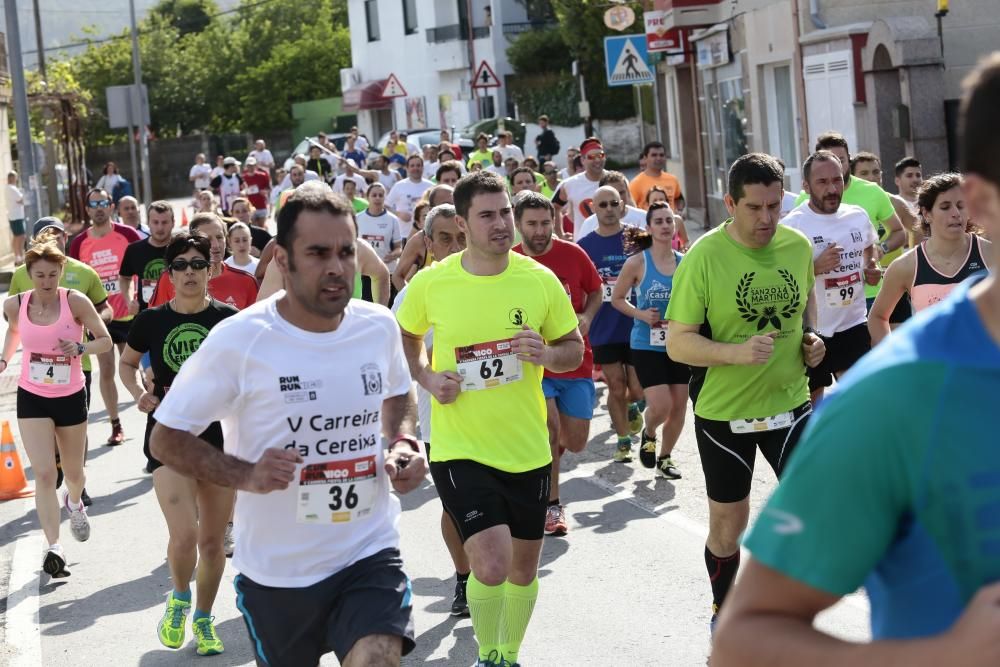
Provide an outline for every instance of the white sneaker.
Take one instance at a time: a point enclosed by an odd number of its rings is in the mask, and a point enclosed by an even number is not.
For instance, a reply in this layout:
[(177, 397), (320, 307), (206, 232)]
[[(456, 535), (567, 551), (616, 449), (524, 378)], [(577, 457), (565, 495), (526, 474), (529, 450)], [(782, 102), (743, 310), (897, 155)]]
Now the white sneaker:
[(43, 552), (42, 570), (52, 578), (64, 578), (69, 576), (70, 572), (65, 569), (66, 561), (64, 552), (60, 544), (52, 545)]
[(81, 542), (89, 540), (90, 535), (90, 526), (85, 507), (81, 501), (79, 508), (75, 509), (70, 507), (69, 494), (68, 490), (63, 493), (63, 505), (69, 513), (71, 533), (76, 540)]
[(224, 538), (224, 553), (226, 557), (232, 557), (235, 546), (233, 535), (233, 523), (229, 522), (226, 528)]

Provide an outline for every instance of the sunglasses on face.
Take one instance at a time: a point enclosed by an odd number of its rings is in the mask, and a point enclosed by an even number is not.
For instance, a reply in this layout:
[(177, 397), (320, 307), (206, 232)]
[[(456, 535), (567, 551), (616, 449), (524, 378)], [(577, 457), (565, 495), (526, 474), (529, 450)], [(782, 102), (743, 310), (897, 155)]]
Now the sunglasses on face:
[(101, 199), (103, 200), (91, 201), (88, 202), (88, 208), (109, 208), (111, 204), (111, 201), (106, 199)]
[(598, 208), (608, 208), (609, 206), (613, 208), (618, 208), (621, 204), (621, 200), (613, 200), (607, 201), (597, 203)]
[(189, 267), (194, 270), (204, 270), (209, 267), (209, 263), (206, 259), (196, 258), (191, 260), (179, 259), (174, 260), (170, 265), (170, 270), (181, 272), (186, 271)]
[(602, 159), (606, 157), (606, 153), (603, 151), (592, 152), (587, 154), (586, 158), (589, 160), (595, 160)]

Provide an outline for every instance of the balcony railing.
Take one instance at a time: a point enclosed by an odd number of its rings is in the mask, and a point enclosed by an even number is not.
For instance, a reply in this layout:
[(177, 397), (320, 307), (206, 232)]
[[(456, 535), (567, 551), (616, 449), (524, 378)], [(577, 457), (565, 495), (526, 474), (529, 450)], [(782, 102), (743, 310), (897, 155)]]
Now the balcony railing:
[[(429, 28), (425, 32), (428, 43), (440, 43), (452, 41), (466, 40), (468, 37), (468, 25), (459, 23), (451, 25)], [(473, 39), (485, 38), (490, 36), (490, 26), (479, 26), (472, 29)]]
[(558, 23), (554, 20), (536, 21), (505, 23), (503, 25), (503, 32), (506, 37), (511, 38), (515, 37), (525, 32), (540, 30), (548, 30), (558, 27)]

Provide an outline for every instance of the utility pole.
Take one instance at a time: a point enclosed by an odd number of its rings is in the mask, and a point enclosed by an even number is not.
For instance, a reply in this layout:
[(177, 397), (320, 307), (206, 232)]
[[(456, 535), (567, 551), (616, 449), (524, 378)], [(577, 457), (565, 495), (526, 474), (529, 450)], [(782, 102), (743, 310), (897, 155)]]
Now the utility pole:
[(25, 215), (31, 226), (38, 217), (39, 187), (38, 178), (35, 168), (25, 79), (18, 19), (17, 0), (5, 0), (5, 16), (7, 27), (6, 37), (9, 54), (9, 64), (11, 76), (20, 169), (22, 178), (22, 184), (27, 186), (28, 195), (25, 199)]
[[(145, 206), (152, 201), (151, 179), (150, 170), (148, 139), (145, 122), (147, 102), (142, 94), (142, 76), (139, 52), (138, 33), (136, 23), (134, 0), (129, 0), (132, 44), (132, 58), (134, 78), (134, 94), (131, 101), (132, 114), (139, 129), (143, 184), (141, 200)], [(138, 186), (136, 182), (135, 187), (138, 192)]]
[[(50, 100), (46, 99), (43, 103), (42, 114), (44, 121), (43, 129), (45, 137), (45, 162), (44, 169), (49, 213), (60, 210), (58, 186), (58, 177), (56, 167), (57, 160), (55, 143), (53, 136), (52, 124), (54, 119), (53, 110)], [(48, 85), (44, 43), (39, 5), (39, 0), (33, 0), (33, 10), (36, 35), (38, 58), (38, 67), (44, 89), (48, 92)]]

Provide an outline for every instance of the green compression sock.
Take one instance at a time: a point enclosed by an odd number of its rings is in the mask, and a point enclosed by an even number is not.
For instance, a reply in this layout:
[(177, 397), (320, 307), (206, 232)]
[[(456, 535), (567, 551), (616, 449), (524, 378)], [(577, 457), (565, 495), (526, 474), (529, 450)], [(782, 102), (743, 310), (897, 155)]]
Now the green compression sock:
[(539, 582), (537, 576), (532, 582), (525, 586), (519, 586), (508, 581), (505, 586), (505, 601), (501, 627), (500, 651), (505, 662), (516, 663), (520, 646), (523, 641), (538, 595)]
[(497, 663), (500, 644), (501, 621), (505, 598), (505, 588), (503, 584), (495, 586), (489, 586), (479, 581), (473, 572), (469, 577), (466, 592), (473, 626), (476, 638), (479, 645), (479, 660), (491, 660)]

